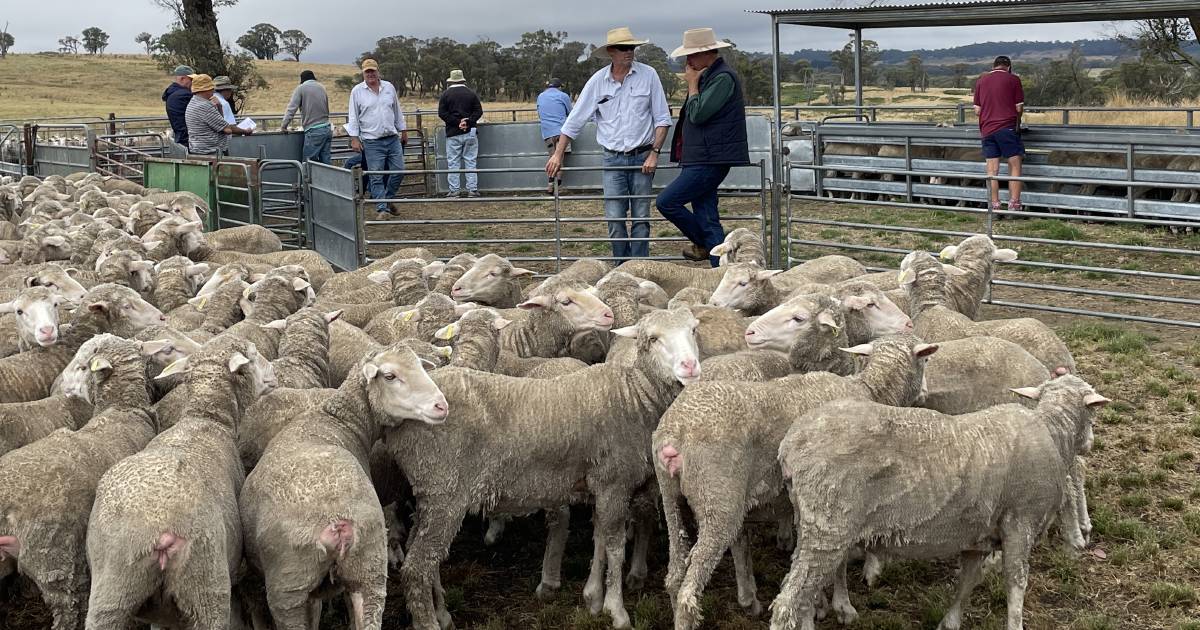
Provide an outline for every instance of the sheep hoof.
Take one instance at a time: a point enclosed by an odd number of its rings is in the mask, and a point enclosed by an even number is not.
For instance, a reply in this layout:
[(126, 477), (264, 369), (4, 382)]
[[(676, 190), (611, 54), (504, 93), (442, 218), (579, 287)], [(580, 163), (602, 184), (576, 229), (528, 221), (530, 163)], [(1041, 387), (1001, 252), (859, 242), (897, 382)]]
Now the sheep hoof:
[(542, 581), (535, 589), (535, 594), (538, 600), (545, 602), (554, 599), (558, 592), (560, 587), (556, 585), (551, 585)]
[(757, 617), (761, 615), (763, 611), (762, 603), (755, 598), (751, 602), (749, 605), (740, 604), (745, 614), (750, 617)]
[(439, 611), (437, 614), (438, 625), (440, 630), (455, 630), (455, 625), (449, 613), (444, 611)]
[(847, 602), (845, 605), (835, 607), (836, 617), (840, 625), (849, 625), (854, 623), (858, 619), (858, 614), (855, 608)]
[(642, 574), (637, 574), (630, 572), (625, 579), (625, 587), (631, 591), (640, 591), (644, 588), (646, 576)]
[(589, 592), (589, 589), (585, 587), (583, 595), (590, 614), (594, 616), (599, 614), (603, 606), (603, 588)]

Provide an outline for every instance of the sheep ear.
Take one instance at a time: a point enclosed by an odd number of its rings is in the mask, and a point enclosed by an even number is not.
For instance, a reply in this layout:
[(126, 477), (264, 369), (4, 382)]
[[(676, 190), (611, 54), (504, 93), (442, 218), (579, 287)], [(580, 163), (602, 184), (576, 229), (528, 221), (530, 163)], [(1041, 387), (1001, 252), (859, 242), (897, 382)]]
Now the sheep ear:
[(653, 281), (645, 280), (639, 280), (638, 287), (639, 298), (646, 298), (651, 297), (656, 294), (662, 287)]
[(275, 320), (265, 324), (258, 326), (262, 329), (283, 330), (286, 328), (286, 320), (279, 319), (281, 320)]
[(189, 372), (188, 357), (184, 357), (173, 362), (165, 367), (155, 378), (158, 379), (162, 379), (177, 374), (181, 374)]
[(249, 275), (248, 280), (252, 283), (257, 283), (266, 277), (266, 273), (253, 273)]
[(870, 299), (864, 296), (856, 295), (851, 295), (841, 299), (841, 305), (850, 310), (861, 310), (867, 307), (870, 303)]
[(131, 261), (129, 265), (128, 270), (132, 272), (139, 271), (148, 271), (152, 270), (154, 265), (153, 261), (148, 261), (142, 260), (140, 261)]
[(639, 330), (639, 326), (635, 324), (635, 325), (625, 327), (611, 330), (610, 332), (616, 335), (627, 338), (637, 338)]
[(374, 379), (379, 372), (379, 366), (378, 366), (371, 362), (366, 362), (362, 368), (362, 372), (365, 378), (369, 381)]
[(968, 272), (956, 266), (947, 264), (943, 264), (942, 267), (945, 273), (949, 276), (963, 276), (968, 274)]
[(179, 233), (183, 233), (191, 231), (198, 232), (202, 232), (203, 228), (203, 223), (199, 221), (192, 221), (183, 224), (178, 227), (176, 231)]
[(142, 342), (141, 347), (141, 353), (145, 356), (152, 356), (161, 352), (170, 352), (173, 348), (173, 342), (167, 338), (162, 340), (155, 340)]
[(112, 365), (110, 361), (101, 357), (94, 357), (89, 364), (89, 370), (94, 373), (105, 371), (112, 371)]
[(32, 275), (24, 278), (23, 285), (28, 288), (35, 286), (40, 286), (40, 282), (36, 275)]
[(832, 313), (828, 311), (821, 311), (816, 318), (817, 322), (832, 329), (832, 333), (836, 334), (841, 329)]
[(16, 301), (14, 300), (12, 301), (0, 303), (0, 313), (11, 313), (15, 312), (16, 308)]
[(446, 359), (450, 359), (452, 355), (454, 349), (450, 346), (435, 346), (434, 351), (441, 356)]
[(440, 277), (443, 273), (445, 269), (445, 263), (438, 261), (429, 263), (423, 267), (422, 272), (423, 277), (427, 279), (435, 279)]
[(424, 365), (423, 366), (429, 369), (435, 369), (441, 366), (425, 358), (420, 358), (420, 362)]
[(440, 340), (450, 340), (457, 334), (458, 328), (457, 323), (452, 323), (441, 328), (435, 332), (434, 337)]
[(847, 348), (838, 348), (841, 350), (848, 353), (864, 356), (870, 356), (873, 351), (873, 345), (866, 343)]
[(153, 240), (155, 241), (146, 241), (142, 243), (144, 250), (148, 252), (152, 251), (160, 245), (162, 241)]
[(513, 267), (509, 274), (512, 277), (519, 277), (530, 276), (535, 275), (535, 271), (517, 267)]
[(494, 319), (492, 324), (495, 329), (500, 330), (512, 324), (512, 321), (503, 317), (498, 317)]
[(52, 235), (41, 239), (41, 244), (45, 246), (62, 247), (66, 245), (67, 241), (66, 237), (61, 235)]
[(923, 358), (931, 355), (938, 351), (939, 346), (935, 344), (919, 344), (913, 348), (913, 352), (914, 356)]
[(997, 249), (993, 254), (993, 262), (1010, 262), (1018, 259), (1018, 252), (1011, 249)]
[(939, 256), (942, 260), (954, 260), (957, 254), (958, 245), (950, 245), (945, 247), (940, 251)]
[(454, 309), (456, 315), (460, 316), (478, 307), (477, 303), (471, 302), (465, 302), (461, 303), (456, 303)]
[(1025, 398), (1036, 400), (1040, 398), (1041, 392), (1039, 388), (1035, 387), (1024, 387), (1022, 388), (1010, 388), (1010, 391)]
[(88, 310), (94, 313), (99, 314), (103, 314), (107, 313), (110, 307), (106, 302), (99, 301), (88, 304)]
[(375, 271), (368, 274), (368, 280), (375, 283), (380, 284), (390, 285), (390, 272), (383, 270)]
[(782, 273), (782, 270), (760, 270), (755, 273), (755, 279), (759, 281), (766, 280), (777, 274)]
[(292, 280), (292, 286), (295, 291), (302, 291), (310, 287), (310, 283), (303, 279), (297, 277)]
[(228, 362), (228, 368), (231, 373), (237, 373), (241, 367), (251, 364), (251, 360), (240, 352), (235, 352), (230, 358)]
[(73, 267), (68, 267), (63, 270), (67, 275), (73, 278), (77, 277), (79, 273), (79, 270)]
[(1106, 405), (1111, 402), (1111, 400), (1097, 393), (1093, 392), (1088, 394), (1084, 398), (1084, 404), (1090, 408), (1098, 408)]
[(528, 300), (517, 305), (520, 308), (526, 310), (535, 310), (547, 308), (552, 304), (553, 298), (547, 295), (531, 296)]
[(910, 266), (909, 268), (900, 269), (897, 281), (900, 285), (908, 285), (913, 283), (917, 276)]
[(185, 270), (185, 275), (191, 277), (204, 275), (208, 273), (211, 267), (206, 263), (196, 263), (188, 266)]
[(728, 254), (732, 248), (728, 243), (721, 243), (709, 249), (710, 256), (722, 256)]
[(336, 310), (331, 312), (327, 312), (325, 315), (325, 319), (327, 323), (331, 323), (337, 320), (341, 317), (345, 310)]

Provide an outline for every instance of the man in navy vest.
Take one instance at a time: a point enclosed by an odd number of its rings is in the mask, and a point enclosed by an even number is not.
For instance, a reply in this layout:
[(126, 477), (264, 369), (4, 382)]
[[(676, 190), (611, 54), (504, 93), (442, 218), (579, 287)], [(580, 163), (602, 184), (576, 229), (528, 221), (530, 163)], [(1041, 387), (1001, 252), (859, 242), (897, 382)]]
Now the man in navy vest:
[[(744, 102), (741, 80), (717, 51), (732, 44), (717, 40), (711, 27), (686, 30), (682, 46), (672, 52), (671, 57), (686, 56), (685, 80), (688, 86), (688, 94), (673, 134), (670, 159), (681, 164), (680, 175), (657, 196), (656, 205), (660, 213), (677, 226), (693, 244), (682, 252), (685, 258), (696, 261), (709, 260), (714, 268), (720, 259), (709, 255), (709, 250), (725, 239), (718, 212), (718, 188), (732, 167), (749, 163)], [(693, 208), (689, 211), (685, 205), (690, 202)]]

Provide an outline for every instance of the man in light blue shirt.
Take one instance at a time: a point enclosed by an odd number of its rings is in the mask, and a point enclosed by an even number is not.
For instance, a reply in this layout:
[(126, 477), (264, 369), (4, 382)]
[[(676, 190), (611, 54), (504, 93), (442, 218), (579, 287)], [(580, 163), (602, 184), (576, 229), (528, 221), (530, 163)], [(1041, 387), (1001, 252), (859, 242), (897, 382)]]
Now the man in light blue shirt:
[[(539, 118), (541, 135), (550, 155), (554, 154), (563, 125), (572, 108), (571, 98), (562, 89), (562, 81), (558, 78), (551, 78), (547, 83), (546, 89), (537, 97), (537, 110)], [(547, 194), (552, 194), (554, 189), (555, 177), (548, 178)], [(561, 172), (557, 178), (558, 187), (562, 188)], [(570, 153), (570, 146), (569, 142), (565, 152)]]
[[(649, 217), (651, 190), (659, 153), (666, 139), (666, 134), (673, 121), (659, 77), (652, 67), (634, 61), (634, 48), (648, 42), (635, 39), (628, 27), (609, 30), (605, 45), (596, 52), (604, 51), (612, 62), (591, 76), (585, 85), (573, 109), (564, 121), (555, 151), (546, 164), (548, 177), (556, 177), (560, 171), (567, 144), (579, 135), (588, 119), (595, 119), (597, 141), (604, 149), (603, 191), (609, 236), (616, 261), (649, 255), (649, 221), (632, 221), (632, 239), (626, 229), (626, 218), (644, 219)], [(616, 168), (641, 166), (637, 170), (630, 168)]]
[[(348, 119), (345, 128), (351, 139), (351, 149), (365, 153), (367, 171), (395, 171), (391, 175), (370, 175), (370, 192), (373, 199), (395, 199), (401, 183), (404, 169), (403, 146), (407, 141), (406, 125), (395, 88), (391, 83), (380, 79), (377, 61), (367, 58), (362, 63), (362, 72), (364, 80), (352, 89), (349, 100)], [(376, 209), (383, 219), (388, 215), (398, 215), (397, 210), (386, 201), (379, 201)]]
[(215, 93), (214, 95), (220, 106), (223, 117), (228, 124), (233, 125), (237, 124), (236, 118), (232, 109), (230, 102), (236, 89), (228, 76), (221, 75), (214, 78)]

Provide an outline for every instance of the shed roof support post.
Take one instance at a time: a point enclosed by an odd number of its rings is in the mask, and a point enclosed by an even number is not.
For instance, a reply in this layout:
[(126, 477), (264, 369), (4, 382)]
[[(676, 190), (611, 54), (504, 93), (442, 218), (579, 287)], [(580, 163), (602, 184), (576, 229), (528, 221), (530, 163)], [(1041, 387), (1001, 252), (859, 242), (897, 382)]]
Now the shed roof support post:
[(854, 28), (854, 69), (856, 114), (862, 115), (863, 97), (863, 72), (862, 63), (863, 59), (862, 48), (862, 28)]
[(782, 134), (781, 76), (780, 65), (780, 24), (777, 16), (772, 15), (771, 49), (772, 53), (773, 127), (774, 150), (771, 156), (771, 195), (770, 236), (768, 262), (771, 268), (780, 269), (781, 215), (781, 202), (783, 171), (782, 149), (783, 145)]

